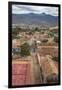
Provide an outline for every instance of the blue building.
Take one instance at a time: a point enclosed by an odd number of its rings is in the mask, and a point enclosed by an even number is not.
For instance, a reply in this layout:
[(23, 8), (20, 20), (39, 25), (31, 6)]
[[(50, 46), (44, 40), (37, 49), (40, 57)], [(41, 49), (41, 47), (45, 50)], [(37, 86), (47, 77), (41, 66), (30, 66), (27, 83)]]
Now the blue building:
[(16, 54), (21, 52), (21, 48), (12, 48), (12, 54)]

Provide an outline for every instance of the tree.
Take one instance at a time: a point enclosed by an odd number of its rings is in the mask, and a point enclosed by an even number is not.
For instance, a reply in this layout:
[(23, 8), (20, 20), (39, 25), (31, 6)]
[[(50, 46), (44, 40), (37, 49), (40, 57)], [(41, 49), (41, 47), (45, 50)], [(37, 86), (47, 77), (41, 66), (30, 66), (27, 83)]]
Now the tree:
[(19, 38), (18, 36), (17, 38), (17, 34), (21, 31), (21, 28), (17, 26), (14, 28), (12, 28), (12, 39)]
[(31, 31), (27, 34), (32, 35), (33, 35), (33, 32)]
[(42, 43), (47, 43), (48, 41), (49, 40), (46, 39), (42, 40)]
[(53, 32), (49, 32), (48, 35), (49, 37), (53, 37), (54, 35), (54, 33)]
[(58, 36), (54, 36), (54, 40), (57, 44), (58, 42)]
[(12, 29), (12, 34), (13, 34), (17, 35), (21, 30), (21, 28), (19, 28), (18, 26)]
[(34, 31), (40, 31), (38, 27), (36, 27)]
[(26, 43), (24, 43), (21, 47), (21, 56), (26, 56), (30, 55), (30, 53), (29, 49), (30, 49), (28, 44)]
[(53, 59), (51, 60), (58, 61), (58, 56), (55, 56), (51, 58)]

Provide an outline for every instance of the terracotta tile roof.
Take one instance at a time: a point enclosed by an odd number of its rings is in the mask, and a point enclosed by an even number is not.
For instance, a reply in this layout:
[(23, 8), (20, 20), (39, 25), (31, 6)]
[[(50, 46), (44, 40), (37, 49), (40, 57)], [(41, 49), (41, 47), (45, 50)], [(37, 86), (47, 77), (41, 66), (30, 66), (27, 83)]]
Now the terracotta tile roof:
[[(25, 85), (30, 83), (30, 64), (28, 63), (21, 63), (21, 61), (18, 65), (18, 63), (13, 63), (12, 66), (12, 84), (13, 86), (18, 85)], [(25, 62), (26, 62), (26, 61), (25, 60)]]

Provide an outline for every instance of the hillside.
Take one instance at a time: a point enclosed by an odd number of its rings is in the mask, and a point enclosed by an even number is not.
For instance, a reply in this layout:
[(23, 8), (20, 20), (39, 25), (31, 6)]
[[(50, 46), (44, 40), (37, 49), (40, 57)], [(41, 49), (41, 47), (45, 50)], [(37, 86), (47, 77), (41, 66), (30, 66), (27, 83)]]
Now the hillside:
[(12, 24), (36, 24), (41, 25), (39, 24), (43, 25), (52, 26), (57, 26), (58, 22), (58, 16), (54, 16), (47, 14), (43, 13), (39, 14), (30, 13), (28, 14), (12, 14)]

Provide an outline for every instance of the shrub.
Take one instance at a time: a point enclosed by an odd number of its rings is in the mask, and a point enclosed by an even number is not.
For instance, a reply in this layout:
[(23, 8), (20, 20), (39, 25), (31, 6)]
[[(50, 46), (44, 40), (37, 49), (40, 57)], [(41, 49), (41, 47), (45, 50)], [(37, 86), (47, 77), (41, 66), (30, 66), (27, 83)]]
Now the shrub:
[(49, 41), (46, 39), (41, 41), (43, 42), (41, 43), (47, 43)]
[(58, 61), (58, 57), (56, 56), (55, 56), (51, 58), (53, 59), (51, 60)]
[(58, 42), (58, 36), (54, 36), (54, 40), (57, 44)]
[(54, 33), (53, 32), (49, 32), (48, 36), (51, 37), (55, 36), (54, 35)]

